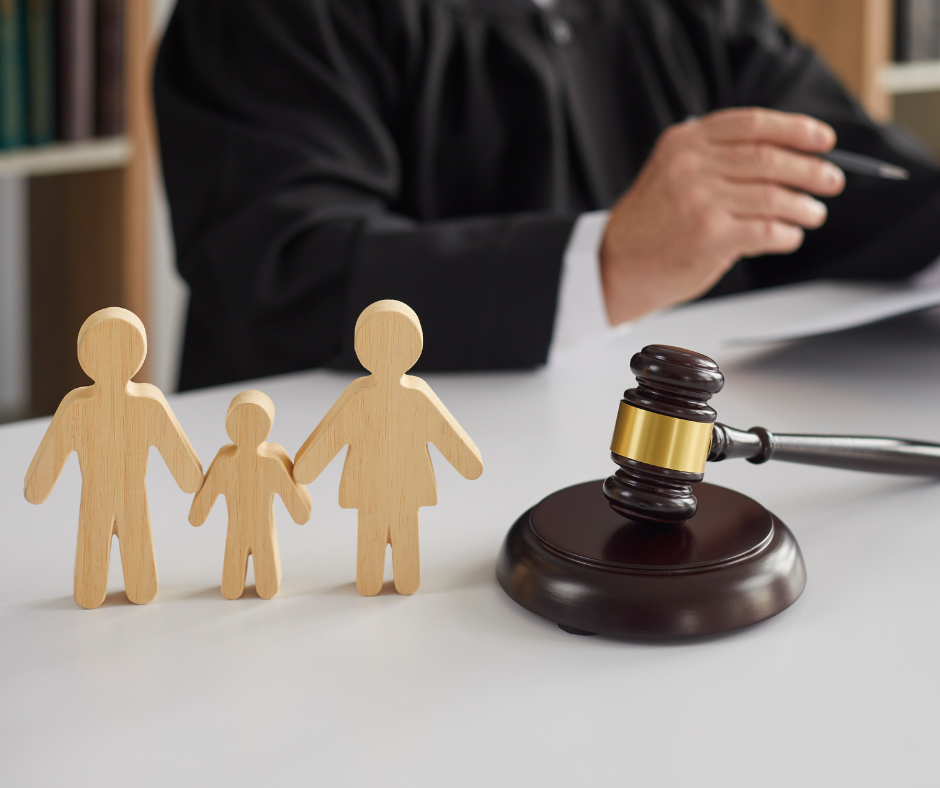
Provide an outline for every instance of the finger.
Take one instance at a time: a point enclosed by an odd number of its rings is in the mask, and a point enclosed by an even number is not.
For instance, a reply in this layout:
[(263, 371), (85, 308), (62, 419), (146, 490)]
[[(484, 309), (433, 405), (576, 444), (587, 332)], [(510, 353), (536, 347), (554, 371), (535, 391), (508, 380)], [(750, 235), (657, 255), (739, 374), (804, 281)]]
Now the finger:
[(721, 190), (719, 199), (724, 207), (739, 218), (752, 218), (772, 219), (809, 229), (819, 228), (827, 218), (826, 205), (807, 194), (769, 183), (758, 184), (750, 183), (729, 183)]
[(836, 142), (836, 133), (831, 126), (810, 116), (760, 108), (741, 108), (715, 112), (698, 121), (710, 140), (717, 142), (765, 142), (813, 153), (825, 152), (832, 149)]
[(714, 153), (709, 159), (726, 178), (742, 181), (759, 181), (775, 183), (821, 196), (834, 196), (841, 193), (845, 185), (845, 174), (836, 166), (815, 156), (809, 156), (771, 144), (738, 143), (714, 146)]
[(780, 254), (794, 252), (803, 244), (804, 232), (800, 227), (784, 222), (768, 219), (743, 219), (737, 221), (734, 233), (740, 256), (751, 257), (766, 254)]

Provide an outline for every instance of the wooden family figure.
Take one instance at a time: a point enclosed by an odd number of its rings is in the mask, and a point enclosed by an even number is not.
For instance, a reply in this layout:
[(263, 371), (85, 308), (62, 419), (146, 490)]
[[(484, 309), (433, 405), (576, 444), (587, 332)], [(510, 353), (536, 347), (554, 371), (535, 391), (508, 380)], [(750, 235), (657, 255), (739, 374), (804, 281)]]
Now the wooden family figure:
[(357, 588), (365, 596), (377, 595), (382, 588), (387, 545), (391, 546), (395, 589), (402, 594), (414, 594), (420, 583), (418, 509), (437, 504), (437, 489), (427, 443), (432, 442), (463, 477), (476, 480), (484, 471), (480, 451), (423, 379), (405, 374), (417, 361), (423, 349), (423, 333), (416, 313), (399, 301), (387, 300), (372, 304), (363, 311), (355, 325), (355, 351), (362, 365), (373, 374), (353, 381), (296, 454), (294, 476), (302, 484), (312, 483), (347, 443), (349, 447), (342, 475), (339, 496), (340, 507), (358, 509)]
[(34, 505), (46, 501), (72, 451), (78, 452), (82, 485), (74, 581), (74, 598), (84, 609), (97, 607), (105, 600), (112, 536), (118, 536), (127, 597), (132, 603), (147, 604), (157, 593), (157, 575), (145, 480), (149, 448), (156, 446), (181, 489), (195, 494), (189, 520), (195, 527), (204, 523), (218, 495), (225, 495), (229, 518), (221, 592), (229, 600), (243, 595), (248, 559), (252, 555), (258, 595), (268, 600), (279, 591), (281, 569), (273, 509), (274, 495), (279, 494), (297, 524), (309, 520), (312, 500), (304, 485), (314, 481), (344, 446), (349, 445), (340, 487), (340, 506), (358, 509), (357, 587), (363, 595), (377, 595), (383, 586), (386, 549), (391, 546), (395, 589), (402, 594), (414, 594), (420, 583), (418, 509), (437, 504), (437, 490), (428, 447), (430, 441), (465, 478), (478, 479), (484, 467), (477, 447), (422, 379), (404, 374), (419, 360), (424, 336), (416, 313), (400, 301), (379, 301), (362, 312), (355, 327), (355, 351), (370, 374), (352, 382), (298, 452), (294, 465), (283, 447), (266, 441), (273, 425), (274, 403), (260, 391), (244, 391), (232, 400), (224, 422), (232, 443), (221, 448), (204, 478), (200, 461), (162, 394), (154, 385), (131, 382), (147, 355), (146, 331), (135, 314), (120, 308), (101, 309), (86, 320), (78, 336), (78, 361), (95, 383), (69, 392), (60, 404), (26, 474), (24, 495)]
[(230, 404), (225, 421), (226, 430), (233, 442), (220, 450), (210, 466), (203, 486), (195, 496), (189, 518), (193, 526), (203, 525), (218, 495), (225, 495), (229, 518), (221, 590), (226, 599), (236, 599), (242, 595), (246, 577), (248, 556), (252, 556), (257, 592), (263, 599), (270, 599), (279, 591), (281, 568), (273, 508), (275, 493), (279, 494), (295, 522), (302, 525), (310, 518), (311, 498), (308, 491), (294, 480), (292, 463), (285, 449), (277, 444), (266, 442), (274, 421), (274, 406), (269, 397), (259, 391), (246, 391), (237, 395)]
[(61, 402), (27, 471), (24, 491), (28, 501), (37, 505), (48, 498), (71, 452), (78, 453), (82, 484), (74, 580), (74, 598), (84, 609), (100, 606), (106, 595), (112, 536), (118, 537), (127, 598), (133, 603), (146, 604), (156, 596), (158, 582), (145, 480), (150, 446), (156, 446), (181, 489), (192, 494), (203, 485), (202, 465), (162, 393), (154, 385), (131, 382), (146, 357), (147, 343), (144, 325), (131, 311), (112, 307), (95, 312), (81, 327), (77, 342), (79, 364), (95, 383), (71, 391)]

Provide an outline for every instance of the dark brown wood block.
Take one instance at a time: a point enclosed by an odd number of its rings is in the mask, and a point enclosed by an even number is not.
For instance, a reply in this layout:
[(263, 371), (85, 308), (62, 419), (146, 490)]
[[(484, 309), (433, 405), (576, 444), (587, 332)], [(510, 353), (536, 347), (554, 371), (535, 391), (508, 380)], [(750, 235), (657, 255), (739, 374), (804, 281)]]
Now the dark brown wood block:
[(715, 634), (741, 628), (769, 618), (790, 606), (801, 595), (806, 578), (804, 561), (795, 538), (783, 523), (754, 500), (728, 489), (703, 483), (696, 485), (698, 513), (682, 525), (642, 522), (624, 518), (611, 509), (603, 492), (602, 479), (563, 489), (553, 494), (522, 515), (508, 533), (498, 560), (497, 577), (505, 592), (520, 605), (570, 631), (642, 639), (670, 639)]

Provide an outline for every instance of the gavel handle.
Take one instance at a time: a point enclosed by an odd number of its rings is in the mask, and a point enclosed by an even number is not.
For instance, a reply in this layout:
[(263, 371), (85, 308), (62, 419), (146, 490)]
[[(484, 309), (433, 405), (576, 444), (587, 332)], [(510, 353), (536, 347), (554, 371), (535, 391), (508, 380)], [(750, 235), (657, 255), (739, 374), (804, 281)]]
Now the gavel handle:
[(756, 427), (744, 432), (716, 422), (713, 427), (712, 442), (708, 460), (714, 462), (726, 459), (744, 458), (753, 463), (760, 464), (772, 459), (781, 461), (877, 473), (940, 477), (940, 445), (895, 438), (854, 436), (776, 435), (761, 427)]

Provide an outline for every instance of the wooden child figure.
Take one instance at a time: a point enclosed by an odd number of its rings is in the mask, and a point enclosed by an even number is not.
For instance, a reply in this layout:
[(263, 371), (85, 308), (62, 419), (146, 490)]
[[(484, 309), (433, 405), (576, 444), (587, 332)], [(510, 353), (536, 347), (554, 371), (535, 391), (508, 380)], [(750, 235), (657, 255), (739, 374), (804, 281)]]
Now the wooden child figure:
[(146, 604), (156, 596), (158, 582), (145, 481), (149, 449), (155, 445), (181, 488), (193, 494), (202, 484), (202, 466), (162, 393), (154, 385), (131, 382), (147, 355), (146, 331), (138, 316), (122, 308), (106, 308), (95, 313), (84, 322), (78, 337), (78, 360), (94, 384), (73, 390), (62, 400), (29, 467), (25, 481), (25, 497), (36, 505), (47, 500), (71, 452), (78, 453), (82, 483), (74, 583), (74, 600), (84, 608), (95, 608), (105, 601), (112, 536), (118, 537), (127, 598), (135, 604)]
[(417, 316), (411, 308), (399, 301), (385, 300), (373, 304), (363, 311), (355, 326), (355, 348), (358, 358), (371, 375), (353, 381), (297, 453), (294, 472), (298, 482), (312, 483), (346, 444), (350, 444), (341, 479), (339, 506), (358, 509), (357, 588), (365, 596), (375, 595), (382, 589), (387, 545), (391, 545), (395, 588), (401, 594), (414, 594), (420, 583), (418, 508), (437, 504), (437, 489), (427, 443), (432, 442), (464, 478), (477, 479), (484, 467), (477, 447), (422, 379), (404, 374), (419, 360), (423, 345), (423, 333)]
[(281, 570), (273, 507), (275, 493), (280, 495), (293, 519), (299, 524), (307, 521), (312, 513), (310, 492), (294, 481), (292, 463), (286, 451), (278, 444), (265, 442), (273, 425), (275, 409), (269, 397), (259, 391), (245, 391), (236, 396), (230, 404), (225, 421), (226, 431), (234, 443), (222, 447), (210, 466), (203, 486), (194, 499), (189, 518), (192, 525), (198, 526), (204, 523), (219, 494), (225, 495), (229, 518), (221, 590), (226, 599), (237, 599), (242, 595), (246, 579), (248, 556), (252, 555), (257, 592), (263, 599), (271, 599), (279, 590)]

